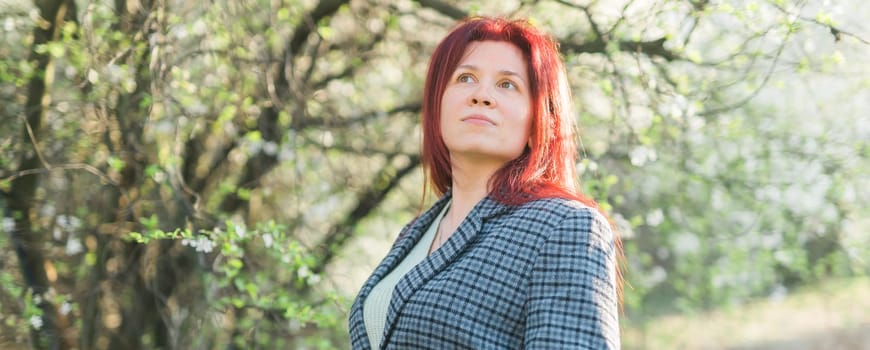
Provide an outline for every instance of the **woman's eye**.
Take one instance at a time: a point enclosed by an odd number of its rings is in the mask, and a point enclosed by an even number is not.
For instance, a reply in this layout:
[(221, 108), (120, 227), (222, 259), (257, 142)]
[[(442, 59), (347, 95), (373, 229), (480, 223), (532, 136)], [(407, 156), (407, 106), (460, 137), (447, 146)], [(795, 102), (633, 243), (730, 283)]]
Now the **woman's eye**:
[(457, 79), (457, 81), (464, 83), (467, 83), (474, 82), (474, 80), (472, 76), (468, 74), (461, 74)]
[(501, 88), (510, 89), (516, 89), (517, 87), (513, 82), (509, 81), (504, 81), (499, 84), (499, 85)]

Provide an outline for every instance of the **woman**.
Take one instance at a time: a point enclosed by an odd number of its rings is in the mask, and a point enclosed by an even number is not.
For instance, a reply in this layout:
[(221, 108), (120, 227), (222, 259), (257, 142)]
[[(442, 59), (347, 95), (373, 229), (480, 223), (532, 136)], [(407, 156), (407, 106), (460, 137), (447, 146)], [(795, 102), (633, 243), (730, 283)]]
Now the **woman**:
[(569, 87), (555, 41), (525, 22), (494, 18), (471, 18), (457, 25), (435, 49), (426, 78), (422, 115), (423, 137), (422, 156), (426, 177), (441, 199), (405, 227), (388, 254), (362, 288), (351, 309), (349, 324), (352, 346), (359, 349), (619, 349), (618, 299), (619, 274), (615, 264), (620, 247), (610, 225), (593, 201), (578, 194), (575, 184), (575, 135)]

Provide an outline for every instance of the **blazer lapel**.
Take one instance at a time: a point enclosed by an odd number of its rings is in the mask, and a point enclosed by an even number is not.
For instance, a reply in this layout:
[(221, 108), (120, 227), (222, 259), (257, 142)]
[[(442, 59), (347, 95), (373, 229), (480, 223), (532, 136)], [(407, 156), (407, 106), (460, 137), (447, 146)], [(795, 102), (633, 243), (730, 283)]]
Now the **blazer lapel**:
[[(474, 242), (480, 232), (484, 222), (488, 219), (505, 211), (508, 207), (493, 200), (488, 195), (476, 205), (450, 238), (437, 250), (418, 264), (399, 280), (393, 292), (387, 315), (384, 337), (381, 344), (381, 349), (388, 342), (397, 321), (398, 316), (410, 297), (423, 285), (449, 265), (453, 261), (460, 257), (470, 244)], [(426, 230), (445, 203), (438, 202), (440, 205), (433, 206), (429, 213), (435, 212), (425, 223), (413, 243), (419, 239), (419, 235)]]
[[(450, 199), (450, 193), (447, 193), (434, 203), (433, 206), (411, 222), (401, 233), (387, 255), (376, 268), (368, 279), (361, 288), (356, 300), (357, 305), (352, 308), (350, 317), (351, 323), (360, 325), (364, 324), (363, 314), (362, 310), (363, 302), (377, 283), (379, 282), (403, 260), (420, 239), (437, 216)], [(365, 345), (367, 348), (369, 340), (366, 335)], [(365, 332), (363, 327), (360, 331)]]

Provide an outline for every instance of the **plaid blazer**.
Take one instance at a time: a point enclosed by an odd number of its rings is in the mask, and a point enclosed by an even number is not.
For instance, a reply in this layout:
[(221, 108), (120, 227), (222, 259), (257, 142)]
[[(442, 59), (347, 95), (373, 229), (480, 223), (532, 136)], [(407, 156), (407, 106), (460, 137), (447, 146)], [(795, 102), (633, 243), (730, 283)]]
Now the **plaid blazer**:
[[(380, 349), (616, 349), (620, 346), (615, 273), (614, 236), (607, 220), (595, 210), (576, 202), (560, 199), (543, 199), (512, 207), (500, 204), (488, 196), (475, 206), (451, 237), (439, 248), (400, 279), (392, 294)], [(449, 192), (428, 210), (405, 227), (386, 256), (362, 287), (350, 310), (349, 328), (352, 349), (370, 349), (361, 308), (370, 290), (407, 255), (449, 199)]]

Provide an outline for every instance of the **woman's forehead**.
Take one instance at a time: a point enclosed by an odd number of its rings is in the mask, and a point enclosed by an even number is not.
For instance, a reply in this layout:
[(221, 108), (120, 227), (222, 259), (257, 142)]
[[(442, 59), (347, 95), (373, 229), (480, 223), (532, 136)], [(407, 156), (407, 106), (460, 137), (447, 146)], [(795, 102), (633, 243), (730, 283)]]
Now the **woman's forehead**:
[(464, 53), (457, 66), (476, 70), (502, 70), (523, 76), (527, 75), (527, 64), (526, 59), (522, 51), (515, 45), (509, 42), (501, 41), (476, 41), (469, 44)]

